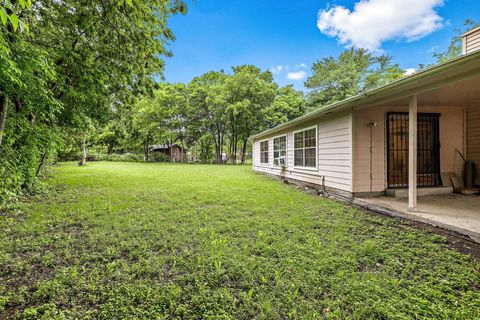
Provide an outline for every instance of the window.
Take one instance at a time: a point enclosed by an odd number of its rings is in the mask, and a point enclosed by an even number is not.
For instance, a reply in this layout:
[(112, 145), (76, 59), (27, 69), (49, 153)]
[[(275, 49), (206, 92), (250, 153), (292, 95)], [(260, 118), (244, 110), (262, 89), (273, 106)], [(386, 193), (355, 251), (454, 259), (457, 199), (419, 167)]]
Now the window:
[(268, 149), (268, 140), (266, 140), (260, 142), (260, 162), (263, 163), (267, 163), (269, 162)]
[(294, 133), (294, 166), (303, 167), (316, 167), (317, 154), (316, 141), (316, 126), (305, 130)]
[(287, 138), (284, 134), (284, 136), (277, 137), (273, 139), (274, 149), (274, 157), (273, 161), (274, 165), (286, 165), (286, 150)]

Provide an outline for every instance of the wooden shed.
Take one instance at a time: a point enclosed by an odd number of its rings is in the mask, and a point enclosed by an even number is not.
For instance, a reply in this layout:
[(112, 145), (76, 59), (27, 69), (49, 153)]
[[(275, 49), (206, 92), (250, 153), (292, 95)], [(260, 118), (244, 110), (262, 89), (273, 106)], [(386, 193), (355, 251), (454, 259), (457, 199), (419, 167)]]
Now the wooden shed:
[(157, 153), (161, 153), (168, 157), (168, 159), (172, 162), (183, 162), (185, 159), (186, 154), (185, 150), (181, 146), (177, 144), (167, 145), (163, 144), (165, 145), (152, 145), (150, 148), (150, 152)]

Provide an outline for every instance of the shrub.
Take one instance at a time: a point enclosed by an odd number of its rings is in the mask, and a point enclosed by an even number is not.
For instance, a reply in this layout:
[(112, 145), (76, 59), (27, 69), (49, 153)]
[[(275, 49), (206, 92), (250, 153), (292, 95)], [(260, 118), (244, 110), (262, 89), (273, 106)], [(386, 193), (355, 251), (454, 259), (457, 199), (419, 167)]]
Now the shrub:
[(168, 162), (170, 161), (169, 157), (162, 153), (155, 152), (151, 158), (153, 159), (153, 162)]
[(128, 153), (125, 153), (121, 154), (92, 154), (88, 157), (90, 161), (107, 161), (126, 162), (140, 162), (144, 161), (144, 156), (140, 154)]

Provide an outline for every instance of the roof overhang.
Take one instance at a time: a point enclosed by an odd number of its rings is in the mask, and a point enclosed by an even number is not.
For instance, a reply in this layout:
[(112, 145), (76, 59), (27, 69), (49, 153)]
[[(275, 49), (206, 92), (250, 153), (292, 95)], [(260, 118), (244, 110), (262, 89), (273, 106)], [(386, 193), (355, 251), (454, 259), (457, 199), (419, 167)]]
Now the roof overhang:
[(363, 107), (380, 105), (387, 102), (401, 99), (415, 94), (419, 94), (443, 87), (457, 82), (473, 78), (480, 75), (480, 51), (467, 54), (423, 70), (411, 75), (392, 82), (388, 84), (366, 92), (326, 106), (307, 114), (273, 128), (252, 136), (253, 140), (259, 138), (290, 128), (303, 122), (313, 120), (331, 114)]
[(466, 32), (460, 36), (462, 38), (472, 34), (478, 31), (480, 31), (480, 27), (476, 27), (478, 28), (475, 28)]

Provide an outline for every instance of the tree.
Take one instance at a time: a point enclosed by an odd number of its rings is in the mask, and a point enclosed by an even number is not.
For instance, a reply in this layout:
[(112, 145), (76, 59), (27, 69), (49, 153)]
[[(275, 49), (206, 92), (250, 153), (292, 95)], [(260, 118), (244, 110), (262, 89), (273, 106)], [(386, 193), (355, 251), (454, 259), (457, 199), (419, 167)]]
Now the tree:
[(175, 84), (161, 83), (153, 93), (153, 97), (146, 97), (139, 101), (136, 105), (134, 113), (134, 123), (135, 129), (138, 133), (139, 141), (143, 146), (146, 161), (148, 161), (148, 151), (151, 144), (155, 142), (160, 142), (168, 146), (172, 145), (178, 141), (184, 150), (188, 140), (186, 134), (188, 107), (188, 93), (185, 84)]
[(314, 63), (312, 69), (312, 76), (306, 80), (305, 85), (311, 91), (309, 95), (309, 109), (315, 109), (342, 100), (360, 93), (385, 84), (403, 76), (404, 73), (397, 64), (392, 64), (392, 57), (385, 55), (376, 56), (366, 50), (351, 48), (343, 52), (338, 58), (332, 57), (324, 58)]
[(77, 135), (81, 130), (81, 138), (71, 139), (78, 147), (81, 143), (86, 151), (88, 131), (92, 124), (102, 127), (115, 116), (136, 102), (141, 96), (151, 94), (155, 84), (155, 79), (162, 76), (164, 64), (162, 57), (172, 55), (166, 46), (175, 39), (167, 24), (167, 20), (172, 14), (185, 13), (186, 7), (182, 0), (123, 1), (113, 0), (66, 0), (62, 1), (52, 0), (4, 0), (0, 5), (0, 139), (0, 206), (22, 189), (29, 189), (49, 156), (53, 157), (68, 134)]
[(245, 163), (245, 156), (248, 140), (253, 133), (263, 126), (263, 112), (267, 107), (271, 105), (275, 97), (277, 86), (273, 81), (272, 74), (268, 71), (262, 72), (258, 67), (248, 65), (233, 67), (233, 75), (226, 80), (225, 86), (225, 90), (227, 97), (227, 109), (230, 147), (229, 151), (231, 163), (235, 164), (237, 160), (237, 153), (239, 142), (241, 145), (241, 163)]
[(280, 124), (296, 118), (304, 114), (306, 110), (306, 100), (303, 92), (294, 90), (292, 84), (284, 87), (279, 88), (273, 101), (263, 112), (264, 125), (261, 129), (265, 129), (272, 128)]
[(281, 89), (273, 80), (272, 74), (268, 71), (262, 72), (259, 68), (249, 65), (232, 67), (232, 74), (226, 74), (222, 71), (218, 72), (213, 71), (193, 79), (188, 86), (189, 94), (189, 114), (187, 124), (187, 128), (190, 138), (200, 143), (202, 151), (211, 138), (215, 147), (215, 158), (217, 163), (221, 164), (224, 146), (228, 142), (228, 153), (231, 164), (237, 163), (237, 155), (240, 155), (240, 162), (244, 164), (249, 138), (256, 132), (292, 119), (304, 113), (305, 107), (305, 100), (302, 93), (296, 91), (290, 86)]
[[(32, 6), (29, 24), (34, 34), (28, 39), (31, 44), (45, 48), (54, 63), (56, 71), (60, 76), (51, 85), (56, 98), (64, 104), (59, 119), (63, 125), (82, 127), (87, 130), (86, 119), (93, 119), (100, 123), (105, 123), (112, 112), (123, 104), (132, 102), (132, 98), (153, 89), (154, 77), (161, 75), (164, 65), (161, 56), (171, 56), (170, 52), (166, 49), (165, 44), (173, 40), (173, 35), (166, 25), (166, 19), (172, 14), (186, 11), (183, 2), (158, 0), (152, 1), (120, 1), (112, 0), (90, 1), (64, 0), (66, 1), (44, 0), (41, 4)], [(35, 19), (39, 15), (43, 19)]]
[(202, 136), (205, 132), (209, 132), (213, 140), (215, 147), (215, 159), (216, 163), (222, 163), (223, 148), (225, 141), (225, 136), (227, 128), (227, 119), (226, 110), (227, 106), (225, 88), (225, 82), (228, 77), (223, 71), (218, 72), (212, 71), (198, 77), (194, 78), (189, 85), (190, 98), (189, 99), (192, 110), (189, 117), (189, 130), (197, 137)]

